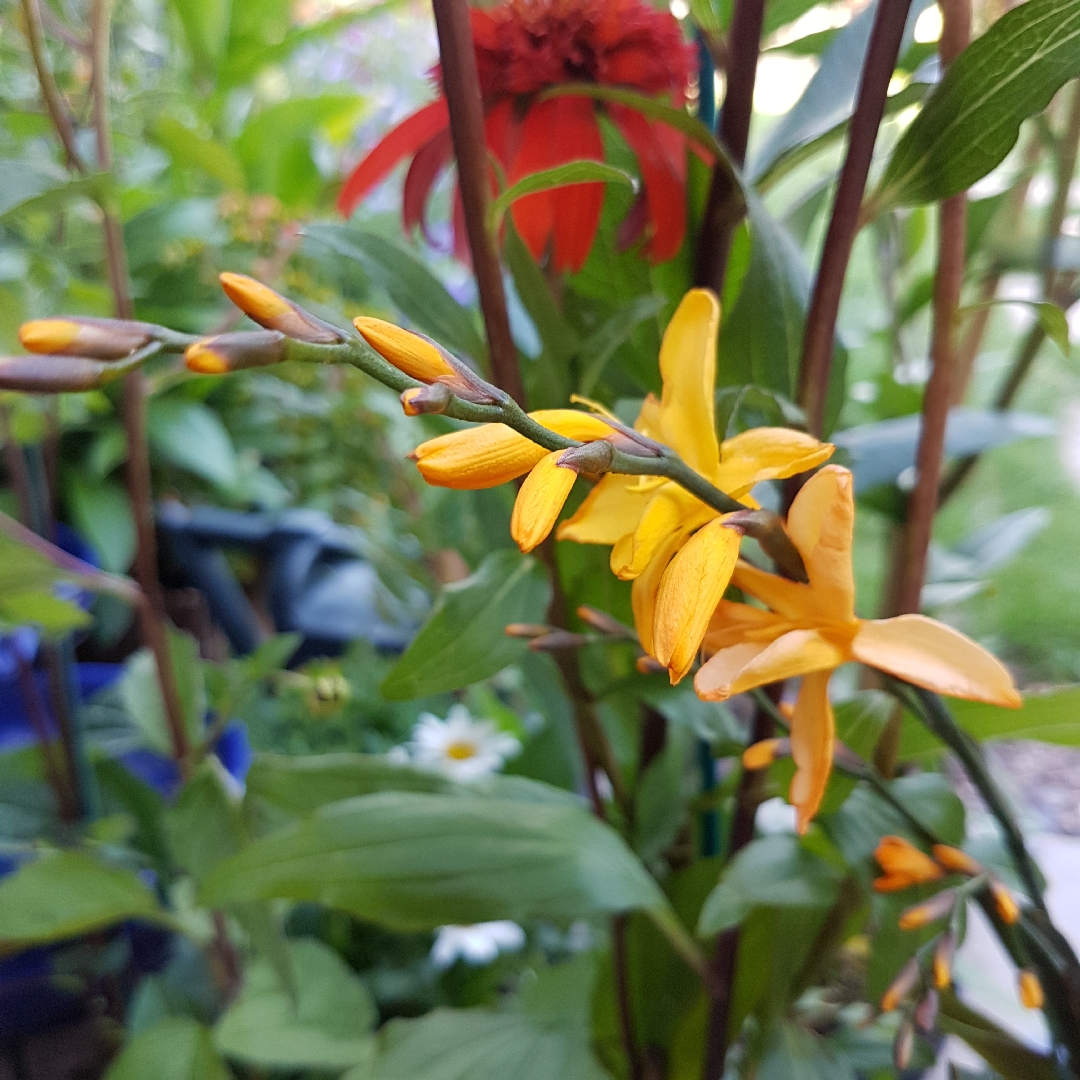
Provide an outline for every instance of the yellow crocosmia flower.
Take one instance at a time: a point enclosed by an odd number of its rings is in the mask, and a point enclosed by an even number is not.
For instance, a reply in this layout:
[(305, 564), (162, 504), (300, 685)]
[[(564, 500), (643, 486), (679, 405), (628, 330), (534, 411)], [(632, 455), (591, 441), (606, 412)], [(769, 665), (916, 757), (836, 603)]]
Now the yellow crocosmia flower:
[[(432, 485), (462, 490), (472, 490), (493, 487), (517, 478), (530, 471), (548, 453), (545, 449), (503, 424), (485, 424), (443, 435), (423, 443), (414, 450), (412, 456), (425, 480)], [(583, 442), (605, 438), (613, 433), (611, 426), (600, 417), (577, 409), (537, 410), (529, 415), (537, 423), (565, 437)]]
[(549, 535), (577, 477), (574, 468), (558, 464), (565, 450), (547, 453), (531, 471), (519, 490), (512, 512), (510, 530), (512, 536), (524, 553), (530, 552)]
[(828, 674), (842, 663), (856, 660), (938, 693), (1017, 708), (1022, 701), (1006, 668), (992, 655), (956, 630), (918, 614), (883, 620), (861, 620), (855, 616), (851, 552), (854, 516), (853, 485), (849, 470), (828, 465), (810, 479), (793, 502), (786, 528), (806, 567), (809, 584), (798, 584), (739, 562), (733, 572), (731, 582), (768, 606), (769, 612), (721, 601), (703, 641), (706, 653), (713, 653), (695, 677), (695, 689), (703, 700), (719, 700), (787, 677), (804, 677), (792, 721), (793, 754), (798, 770), (789, 795), (798, 812), (798, 827), (804, 831), (822, 798), (831, 766), (833, 716), (827, 693)]
[(671, 683), (677, 684), (692, 666), (712, 615), (726, 588), (738, 556), (741, 532), (726, 525), (727, 515), (712, 519), (692, 536), (671, 560), (663, 575), (657, 596), (653, 629), (653, 656), (669, 669)]
[[(687, 292), (664, 333), (659, 360), (663, 386), (661, 398), (646, 397), (634, 427), (638, 432), (673, 448), (683, 460), (720, 490), (752, 506), (748, 493), (760, 481), (786, 477), (815, 468), (830, 457), (834, 448), (799, 432), (781, 428), (757, 428), (718, 443), (715, 428), (714, 404), (717, 336), (721, 309), (715, 296), (707, 290), (697, 289)], [(656, 477), (608, 474), (593, 489), (575, 514), (559, 526), (558, 539), (611, 546), (611, 570), (621, 579), (634, 581), (633, 600), (636, 627), (643, 647), (653, 653), (656, 593), (672, 558), (696, 531), (719, 516), (717, 512), (671, 481)], [(711, 570), (721, 594), (727, 583), (720, 561)]]

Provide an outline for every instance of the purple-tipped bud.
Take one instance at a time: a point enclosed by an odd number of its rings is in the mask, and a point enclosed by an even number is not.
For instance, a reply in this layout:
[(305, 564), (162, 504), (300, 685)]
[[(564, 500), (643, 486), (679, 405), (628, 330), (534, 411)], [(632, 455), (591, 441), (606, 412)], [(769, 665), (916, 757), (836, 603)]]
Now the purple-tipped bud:
[(121, 359), (152, 342), (157, 328), (150, 324), (115, 319), (64, 316), (35, 320), (23, 324), (19, 331), (20, 342), (29, 352), (59, 356), (72, 356), (103, 360)]
[(187, 348), (184, 355), (186, 365), (189, 370), (201, 374), (221, 374), (244, 369), (277, 364), (285, 358), (285, 337), (280, 332), (264, 330), (224, 334), (202, 339)]

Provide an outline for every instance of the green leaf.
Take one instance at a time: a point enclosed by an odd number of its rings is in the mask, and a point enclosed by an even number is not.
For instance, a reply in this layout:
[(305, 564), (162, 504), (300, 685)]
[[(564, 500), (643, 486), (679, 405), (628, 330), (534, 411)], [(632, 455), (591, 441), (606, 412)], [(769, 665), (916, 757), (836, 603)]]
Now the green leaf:
[(192, 876), (197, 882), (203, 880), (212, 868), (238, 851), (245, 841), (239, 806), (229, 795), (222, 782), (221, 767), (206, 760), (183, 786), (174, 804), (168, 809), (165, 824), (171, 850), (177, 865)]
[(756, 1080), (855, 1080), (855, 1073), (848, 1062), (836, 1056), (818, 1035), (786, 1019), (775, 1026), (767, 1040), (761, 1060), (755, 1073)]
[(223, 185), (227, 190), (245, 190), (246, 180), (242, 165), (230, 148), (212, 138), (199, 134), (173, 117), (166, 116), (160, 119), (153, 130), (154, 138), (171, 156), (174, 166), (180, 168), (196, 168)]
[(217, 413), (202, 403), (175, 399), (153, 399), (148, 405), (148, 432), (151, 446), (156, 453), (177, 467), (187, 470), (215, 485), (226, 489), (236, 484), (238, 477), (238, 462), (232, 440)]
[(935, 202), (964, 191), (998, 165), (1015, 144), (1022, 121), (1044, 109), (1064, 82), (1080, 75), (1080, 0), (1030, 0), (1006, 13), (956, 59), (898, 143), (871, 202), (876, 214), (885, 208)]
[(187, 1016), (178, 1016), (165, 1019), (136, 1035), (124, 1048), (105, 1074), (105, 1080), (227, 1080), (232, 1080), (230, 1072), (215, 1050), (209, 1030), (197, 1021)]
[(960, 308), (957, 312), (957, 317), (962, 318), (980, 309), (993, 306), (1009, 304), (1020, 304), (1031, 308), (1044, 332), (1058, 347), (1064, 357), (1068, 359), (1071, 355), (1071, 345), (1069, 339), (1069, 327), (1065, 312), (1056, 304), (1048, 302), (1039, 302), (1020, 299), (1005, 298), (993, 300)]
[(343, 256), (359, 262), (366, 273), (384, 289), (394, 304), (416, 328), (430, 336), (450, 350), (480, 361), (486, 356), (486, 349), (471, 314), (452, 297), (442, 283), (417, 257), (400, 246), (378, 235), (353, 226), (320, 224), (305, 227), (304, 235)]
[(430, 618), (381, 686), (382, 695), (392, 700), (408, 699), (456, 689), (492, 676), (522, 656), (527, 648), (521, 641), (505, 636), (505, 627), (512, 623), (543, 622), (549, 600), (550, 586), (542, 567), (536, 560), (508, 549), (490, 554), (471, 577), (444, 587)]
[(108, 177), (103, 174), (95, 174), (77, 179), (66, 178), (62, 172), (47, 171), (32, 162), (0, 159), (0, 219), (17, 211), (48, 210), (64, 205), (75, 197), (101, 198), (108, 190)]
[(122, 484), (110, 481), (97, 481), (79, 469), (68, 469), (64, 486), (65, 502), (73, 525), (89, 542), (104, 569), (112, 573), (125, 573), (131, 565), (135, 555), (136, 541), (135, 524), (129, 497)]
[(690, 729), (674, 725), (668, 728), (664, 750), (655, 757), (639, 780), (634, 793), (635, 814), (633, 839), (635, 851), (646, 864), (661, 855), (675, 840), (687, 816), (687, 802), (697, 792), (698, 778), (688, 767), (695, 740)]
[(806, 307), (809, 295), (809, 277), (802, 254), (786, 231), (773, 219), (752, 189), (746, 189), (746, 197), (752, 243), (749, 265), (734, 307), (723, 322), (719, 339), (719, 378), (723, 385), (757, 384), (793, 400), (796, 391)]
[(623, 170), (596, 160), (582, 159), (532, 173), (524, 177), (499, 194), (492, 202), (488, 209), (486, 223), (490, 232), (497, 233), (507, 212), (513, 203), (526, 196), (540, 192), (589, 182), (619, 183), (636, 191), (638, 184), (635, 178)]
[(429, 930), (448, 923), (466, 924), (499, 919), (566, 918), (641, 908), (663, 915), (667, 906), (655, 883), (618, 835), (579, 805), (512, 801), (506, 799), (393, 792), (352, 798), (320, 808), (307, 817), (260, 840), (216, 867), (202, 887), (203, 902), (214, 905), (280, 897), (320, 902), (397, 930)]
[(536, 978), (526, 983), (520, 1003), (501, 1011), (482, 1009), (438, 1009), (417, 1020), (395, 1020), (383, 1031), (383, 1048), (375, 1065), (374, 1080), (517, 1080), (604, 1080), (608, 1076), (593, 1056), (589, 1026), (594, 970), (590, 956), (539, 971)]
[[(1042, 693), (1028, 693), (1019, 709), (1009, 709), (977, 702), (950, 700), (949, 705), (960, 725), (978, 740), (1005, 739), (1025, 739), (1066, 746), (1080, 746), (1080, 686), (1069, 686)], [(900, 750), (901, 757), (911, 757), (941, 751), (942, 745), (919, 723), (909, 716), (905, 721)]]
[[(125, 709), (142, 733), (147, 746), (167, 756), (172, 756), (173, 746), (153, 654), (146, 648), (136, 653), (126, 662), (125, 671), (118, 688)], [(206, 707), (206, 698), (202, 667), (195, 639), (186, 633), (169, 629), (169, 645), (187, 734), (193, 745), (201, 745)]]
[[(838, 32), (821, 56), (820, 66), (795, 105), (771, 128), (762, 145), (755, 153), (747, 173), (748, 179), (756, 184), (785, 153), (812, 142), (849, 118), (854, 106), (866, 50), (877, 9), (877, 2), (868, 5)], [(905, 39), (910, 40), (916, 20), (930, 0), (917, 0), (911, 6), (905, 31)]]
[(1061, 1075), (1052, 1058), (1036, 1053), (992, 1022), (958, 1000), (951, 991), (941, 995), (938, 1026), (945, 1033), (957, 1036), (969, 1045), (1004, 1080), (1057, 1080)]
[(630, 340), (636, 327), (645, 320), (652, 318), (662, 311), (667, 302), (663, 296), (645, 295), (633, 300), (614, 314), (590, 336), (581, 349), (583, 363), (578, 393), (583, 396), (591, 395), (608, 362), (620, 347)]
[(205, 75), (215, 72), (225, 53), (230, 28), (231, 0), (173, 0), (173, 4), (179, 16), (196, 69)]
[(738, 924), (756, 907), (792, 907), (825, 908), (835, 902), (843, 872), (810, 851), (794, 835), (779, 834), (760, 838), (743, 848), (727, 866), (719, 883), (704, 902), (698, 925), (698, 935), (707, 936)]
[(133, 872), (108, 866), (80, 851), (66, 850), (43, 854), (0, 882), (0, 941), (6, 947), (21, 947), (64, 939), (134, 918), (162, 921), (166, 918), (152, 893)]
[(10, 627), (32, 624), (48, 634), (56, 635), (89, 625), (92, 621), (91, 616), (78, 605), (45, 592), (23, 592), (0, 597), (0, 621)]
[(257, 1067), (294, 1070), (306, 1069), (339, 1070), (371, 1061), (376, 1046), (370, 1034), (378, 1015), (368, 990), (354, 972), (328, 947), (315, 939), (290, 940), (287, 947), (295, 975), (296, 999), (268, 960), (256, 960), (247, 970), (242, 992), (215, 1027), (216, 1048), (226, 1056)]

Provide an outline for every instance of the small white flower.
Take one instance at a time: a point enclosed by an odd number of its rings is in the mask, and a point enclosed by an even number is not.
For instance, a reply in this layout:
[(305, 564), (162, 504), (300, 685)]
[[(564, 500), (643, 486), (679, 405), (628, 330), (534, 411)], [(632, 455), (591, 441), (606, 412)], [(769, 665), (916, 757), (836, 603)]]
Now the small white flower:
[(439, 970), (447, 969), (459, 958), (471, 965), (485, 965), (490, 963), (503, 951), (518, 951), (525, 943), (525, 933), (519, 925), (511, 921), (494, 921), (465, 926), (451, 925), (439, 928), (430, 956), (432, 964)]
[(422, 714), (413, 730), (410, 747), (412, 760), (418, 765), (434, 769), (455, 780), (464, 781), (474, 780), (497, 771), (505, 761), (519, 752), (522, 746), (516, 738), (500, 730), (490, 720), (475, 720), (464, 705), (453, 705), (444, 721), (429, 713)]

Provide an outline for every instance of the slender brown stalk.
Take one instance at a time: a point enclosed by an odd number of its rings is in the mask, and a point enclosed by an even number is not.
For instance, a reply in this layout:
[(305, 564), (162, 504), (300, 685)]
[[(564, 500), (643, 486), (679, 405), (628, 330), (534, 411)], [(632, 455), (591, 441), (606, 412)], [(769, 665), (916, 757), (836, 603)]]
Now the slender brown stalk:
[[(719, 136), (734, 162), (740, 167), (744, 164), (753, 106), (753, 98), (765, 6), (764, 0), (736, 0), (728, 40), (727, 90), (719, 122)], [(713, 170), (708, 198), (698, 241), (695, 284), (713, 289), (718, 295), (722, 294), (732, 235), (742, 212), (742, 200), (733, 186), (729, 170), (717, 163)]]
[(515, 346), (511, 334), (500, 262), (493, 240), (487, 229), (486, 218), (489, 195), (489, 165), (484, 131), (483, 104), (466, 0), (432, 0), (439, 43), (444, 93), (447, 103), (459, 184), (469, 244), (487, 336), (493, 381), (522, 405), (525, 399)]
[[(711, 963), (713, 991), (708, 1024), (706, 1047), (702, 1074), (703, 1080), (719, 1080), (723, 1076), (730, 1042), (729, 1031), (740, 935), (737, 925), (721, 932), (716, 942)], [(761, 801), (766, 775), (764, 771), (744, 770), (737, 787), (735, 808), (726, 855), (729, 860), (752, 840), (757, 809)], [(755, 708), (750, 744), (772, 737), (775, 725), (769, 710), (759, 705)], [(781, 685), (775, 685), (767, 689), (778, 698)]]
[(61, 820), (70, 823), (79, 819), (78, 801), (72, 789), (70, 776), (56, 755), (57, 748), (49, 729), (48, 716), (31, 665), (19, 657), (17, 663), (20, 691), (26, 711), (38, 742), (46, 779), (56, 796), (58, 812)]
[(33, 498), (28, 470), (23, 450), (13, 437), (10, 421), (10, 409), (3, 405), (0, 409), (0, 438), (3, 442), (4, 461), (10, 483), (16, 497), (20, 521), (25, 525), (29, 526), (33, 519)]
[[(966, 191), (941, 202), (939, 210), (938, 258), (934, 286), (931, 352), (932, 370), (924, 394), (921, 431), (916, 456), (917, 483), (908, 500), (896, 574), (893, 615), (918, 612), (934, 518), (937, 510), (948, 415), (953, 401), (956, 357), (956, 323), (963, 284), (966, 248)], [(938, 49), (943, 67), (947, 67), (969, 43), (971, 27), (971, 0), (943, 0), (943, 29)]]
[(643, 1060), (638, 1046), (632, 1007), (632, 998), (628, 978), (627, 933), (629, 916), (624, 914), (614, 916), (611, 923), (612, 943), (617, 1009), (621, 1038), (627, 1058), (629, 1080), (644, 1080)]
[(807, 317), (800, 366), (799, 400), (806, 414), (809, 432), (819, 438), (823, 432), (830, 371), (834, 347), (835, 327), (846, 271), (860, 223), (860, 210), (877, 134), (883, 116), (889, 83), (895, 68), (911, 0), (889, 0), (878, 5), (865, 57), (855, 109), (848, 128), (847, 148)]

